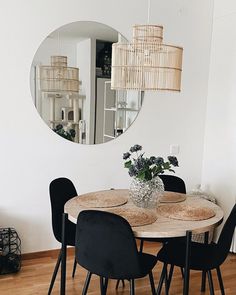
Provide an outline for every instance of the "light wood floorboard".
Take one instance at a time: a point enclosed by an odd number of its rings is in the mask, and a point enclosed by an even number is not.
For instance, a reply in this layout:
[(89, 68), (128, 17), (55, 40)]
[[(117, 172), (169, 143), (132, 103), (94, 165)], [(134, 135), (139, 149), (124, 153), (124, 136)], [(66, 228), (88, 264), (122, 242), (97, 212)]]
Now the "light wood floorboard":
[[(0, 276), (0, 295), (43, 295), (47, 294), (49, 284), (56, 260), (55, 254), (51, 255), (39, 258), (36, 254), (36, 258), (32, 258), (23, 260), (22, 270), (16, 274), (4, 275)], [(78, 266), (74, 280), (71, 276), (74, 257), (73, 254), (69, 253), (67, 267), (67, 290), (66, 294), (70, 295), (81, 294), (86, 274), (85, 270)], [(236, 254), (230, 254), (221, 269), (224, 282), (226, 295), (236, 295)], [(169, 295), (182, 295), (182, 279), (180, 270), (176, 268), (174, 274)], [(200, 292), (201, 276), (200, 272), (191, 271), (190, 290), (190, 295), (195, 295), (204, 294)], [(148, 276), (147, 278), (136, 280), (136, 295), (151, 294)], [(120, 287), (118, 291), (115, 290), (116, 281), (110, 279), (107, 294), (125, 295), (129, 295), (129, 286), (127, 281), (125, 288)], [(98, 276), (92, 276), (88, 294), (93, 295), (100, 295)], [(156, 254), (161, 244), (151, 243), (145, 243), (144, 251), (148, 253)], [(160, 273), (162, 266), (159, 262), (154, 269), (154, 276), (155, 284), (157, 284), (159, 279)], [(221, 295), (215, 271), (213, 275), (215, 290), (215, 295)], [(59, 276), (56, 281), (52, 294), (59, 294)], [(209, 289), (207, 284), (206, 294), (209, 295)]]

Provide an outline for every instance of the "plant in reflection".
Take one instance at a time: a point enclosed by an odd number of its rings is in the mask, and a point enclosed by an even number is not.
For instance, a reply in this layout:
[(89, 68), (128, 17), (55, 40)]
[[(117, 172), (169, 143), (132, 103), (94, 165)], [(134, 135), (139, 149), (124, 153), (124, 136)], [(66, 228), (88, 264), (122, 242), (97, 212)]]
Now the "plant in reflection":
[(74, 129), (69, 129), (69, 131), (65, 130), (61, 124), (59, 124), (54, 128), (52, 129), (53, 131), (62, 137), (68, 140), (73, 141), (75, 137), (76, 133)]
[(129, 152), (123, 153), (123, 159), (125, 160), (124, 167), (128, 169), (128, 172), (130, 176), (140, 180), (141, 181), (147, 181), (151, 180), (160, 174), (163, 174), (165, 170), (172, 172), (175, 172), (172, 167), (178, 167), (178, 159), (174, 156), (168, 156), (166, 161), (164, 158), (155, 156), (147, 157), (143, 156), (146, 154), (142, 150), (142, 146), (137, 144), (130, 148)]

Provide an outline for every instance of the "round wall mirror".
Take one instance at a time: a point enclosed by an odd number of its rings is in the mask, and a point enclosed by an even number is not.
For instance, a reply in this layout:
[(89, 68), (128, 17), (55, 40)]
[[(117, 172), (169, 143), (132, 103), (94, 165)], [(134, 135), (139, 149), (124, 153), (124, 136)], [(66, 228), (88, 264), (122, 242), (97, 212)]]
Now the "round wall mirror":
[(42, 43), (39, 47), (34, 57), (31, 68), (30, 80), (30, 84), (33, 101), (41, 117), (49, 127), (60, 136), (68, 140), (82, 144), (99, 144), (107, 142), (123, 134), (136, 118), (141, 107), (144, 94), (140, 91), (122, 90), (111, 90), (112, 43), (127, 40), (115, 30), (103, 24), (89, 21), (78, 21), (61, 27), (50, 34)]

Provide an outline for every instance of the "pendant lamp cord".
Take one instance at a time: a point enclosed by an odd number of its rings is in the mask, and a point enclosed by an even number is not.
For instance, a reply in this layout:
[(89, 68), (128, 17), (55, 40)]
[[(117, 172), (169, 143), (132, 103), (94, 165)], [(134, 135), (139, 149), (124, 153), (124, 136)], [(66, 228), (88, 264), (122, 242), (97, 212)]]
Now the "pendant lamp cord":
[(151, 23), (150, 22), (150, 12), (151, 0), (148, 0), (148, 9), (147, 20), (147, 24)]
[(61, 53), (61, 49), (60, 38), (60, 33), (59, 30), (57, 35), (58, 47), (58, 55), (62, 54)]

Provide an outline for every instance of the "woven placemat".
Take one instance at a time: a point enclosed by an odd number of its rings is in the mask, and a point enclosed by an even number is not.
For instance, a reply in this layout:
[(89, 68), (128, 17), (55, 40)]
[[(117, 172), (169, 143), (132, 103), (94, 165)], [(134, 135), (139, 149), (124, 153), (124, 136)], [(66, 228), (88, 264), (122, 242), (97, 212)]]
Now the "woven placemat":
[(186, 200), (186, 196), (185, 194), (181, 194), (181, 193), (165, 191), (163, 195), (160, 199), (160, 202), (163, 203), (173, 203), (182, 202)]
[(101, 191), (84, 194), (77, 199), (77, 204), (80, 206), (88, 208), (106, 208), (120, 206), (128, 202), (128, 196), (124, 196), (124, 190), (108, 190), (106, 191)]
[(174, 219), (182, 220), (187, 221), (196, 221), (205, 220), (211, 218), (215, 216), (215, 212), (211, 209), (206, 207), (202, 207), (192, 206), (181, 204), (174, 204), (170, 205), (162, 205), (158, 206), (157, 210), (158, 214), (162, 215), (162, 216)]
[(108, 210), (106, 210), (110, 212), (121, 216), (127, 220), (131, 226), (142, 226), (154, 223), (157, 219), (157, 214), (153, 210), (138, 208), (139, 207), (135, 208), (116, 208)]

